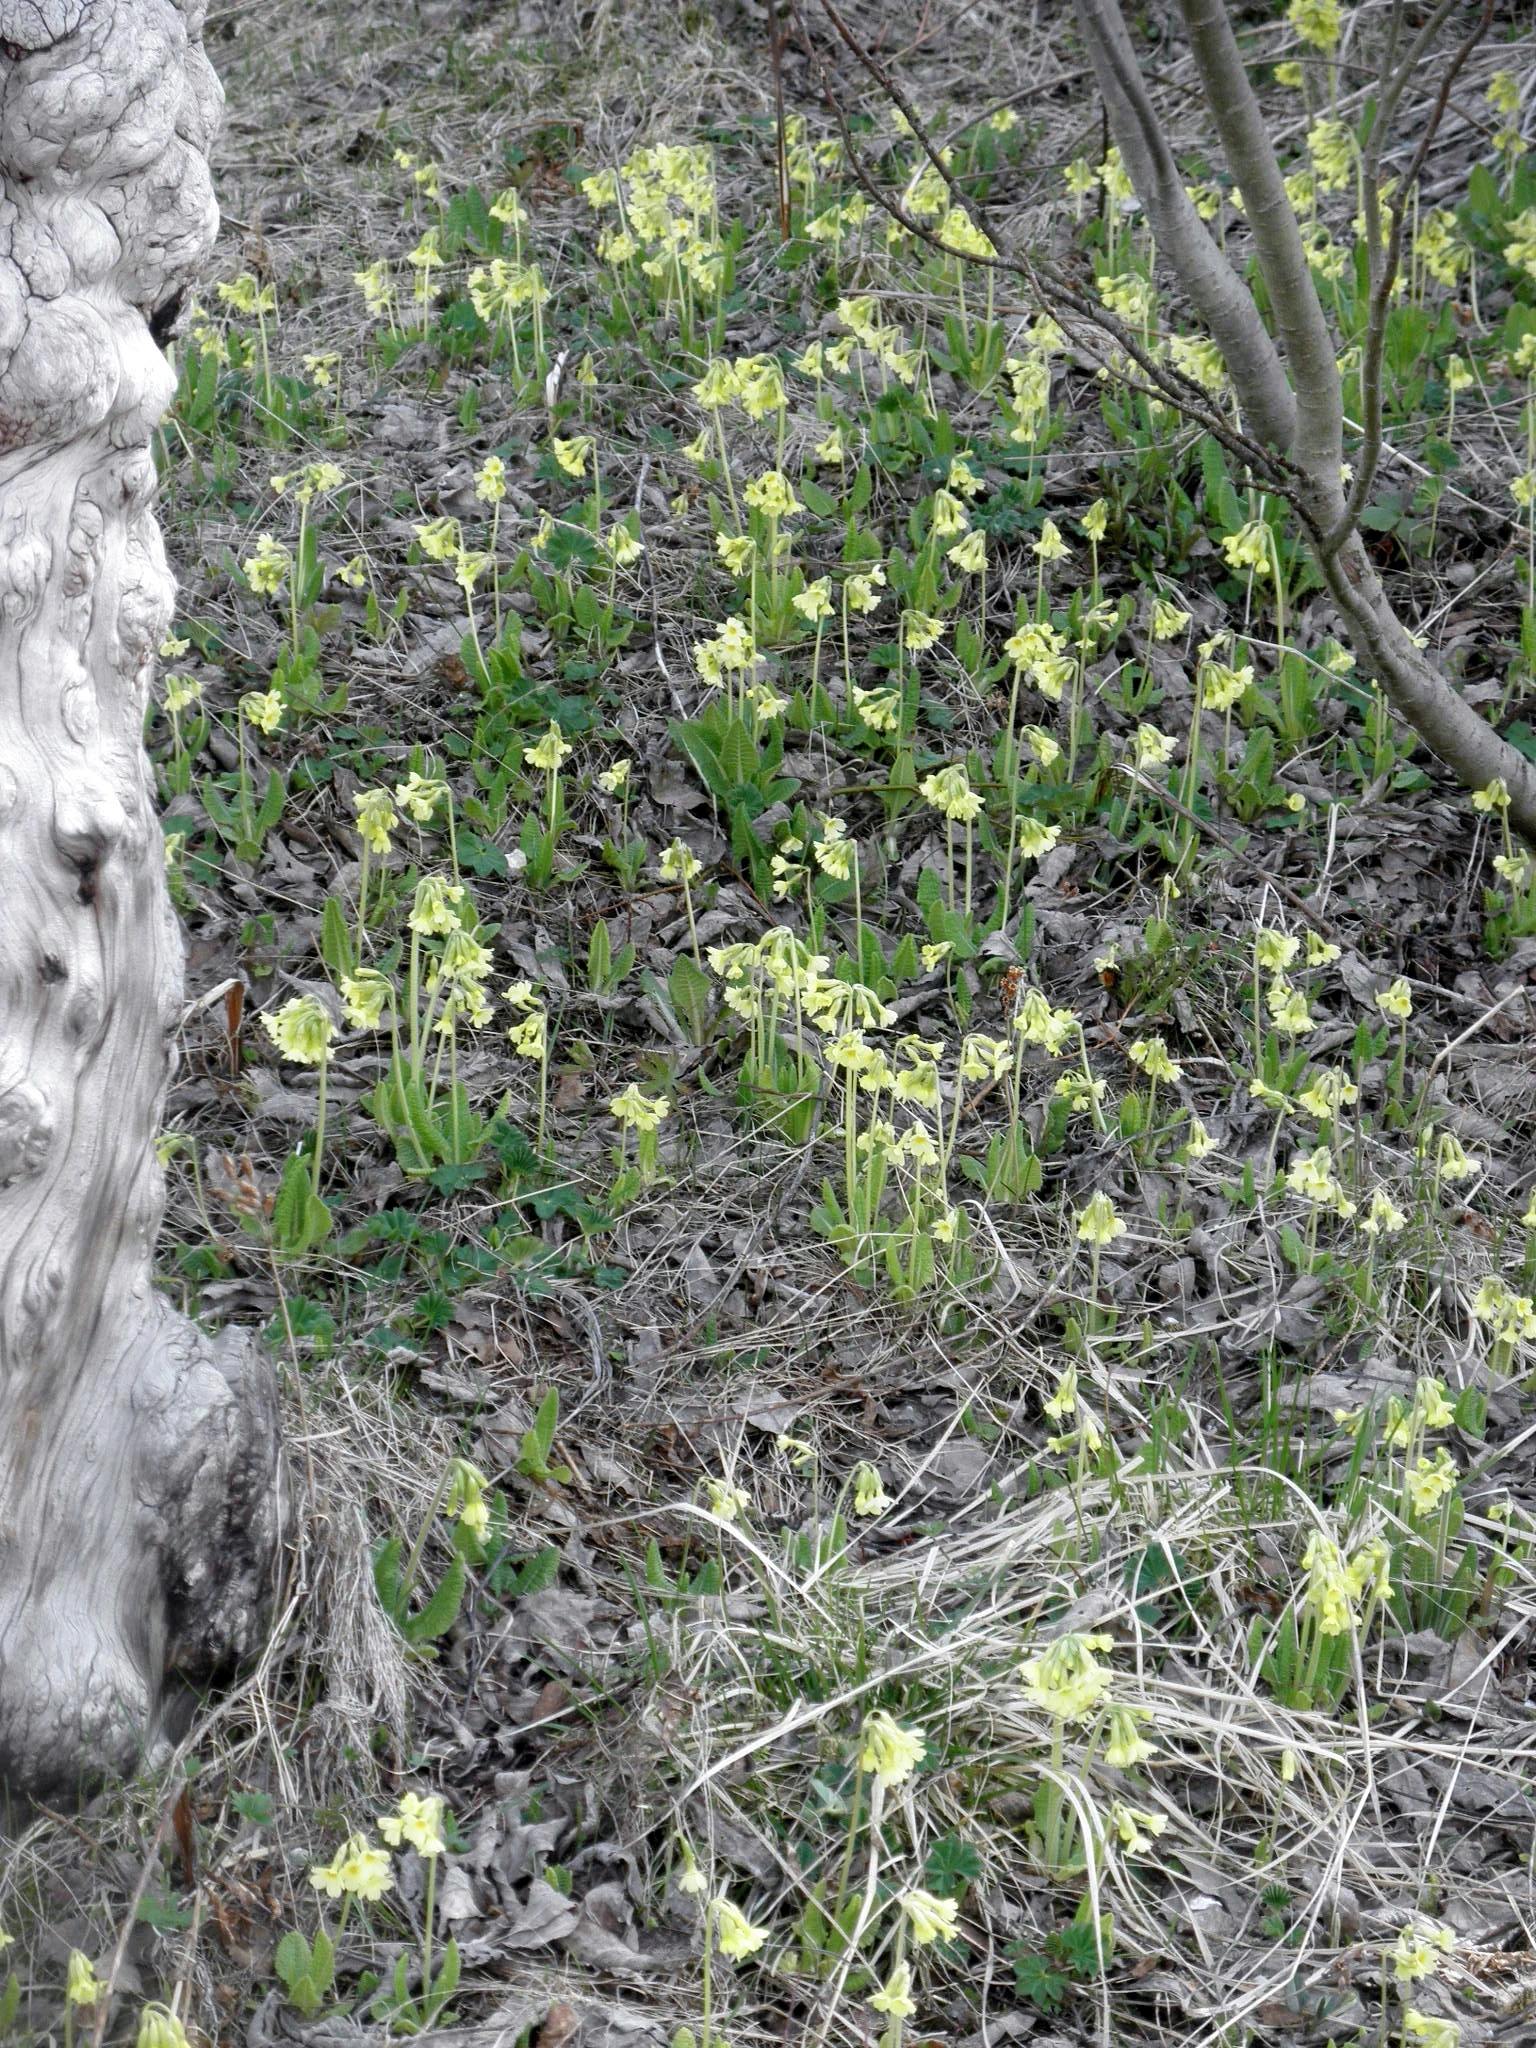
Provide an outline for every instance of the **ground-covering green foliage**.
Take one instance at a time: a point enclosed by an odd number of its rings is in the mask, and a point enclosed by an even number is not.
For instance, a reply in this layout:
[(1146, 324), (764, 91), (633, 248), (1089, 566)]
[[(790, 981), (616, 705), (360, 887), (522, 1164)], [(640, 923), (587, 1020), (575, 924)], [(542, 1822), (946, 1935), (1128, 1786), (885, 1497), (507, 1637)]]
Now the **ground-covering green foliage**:
[[(297, 1507), (294, 1556), (268, 1654), (137, 1786), (17, 1829), (0, 1880), (0, 1920), (23, 1960), (0, 2001), (6, 2038), (378, 2039), (489, 2019), (551, 2047), (621, 2026), (685, 2048), (769, 2038), (1429, 2041), (1489, 2039), (1529, 1978), (1531, 1488), (1525, 1474), (1536, 1248), (1528, 982), (1536, 951), (1536, 871), (1504, 827), (1501, 792), (1448, 789), (1340, 644), (1294, 533), (1209, 434), (1075, 354), (1053, 321), (968, 264), (986, 242), (899, 118), (845, 77), (851, 139), (871, 177), (954, 253), (907, 233), (873, 202), (791, 48), (781, 174), (769, 53), (751, 20), (629, 8), (562, 25), (272, 6), (228, 19), (227, 258), (178, 346), (179, 394), (159, 452), (184, 601), (147, 735), (164, 799), (168, 872), (193, 950), (163, 1280), (197, 1314), (258, 1322), (284, 1359)], [(1519, 126), (1530, 42), (1493, 39), (1408, 208), (1411, 258), (1386, 336), (1389, 459), (1366, 521), (1403, 613), (1519, 746), (1536, 657), (1536, 183)], [(962, 188), (1081, 266), (1107, 305), (1228, 406), (1222, 361), (1169, 298), (1061, 26), (1037, 31), (994, 96), (997, 8), (892, 38)], [(1371, 102), (1327, 3), (1248, 23), (1346, 362), (1365, 320), (1357, 170)], [(1199, 203), (1243, 262), (1241, 195), (1191, 159)], [(352, 97), (283, 140), (309, 62)]]

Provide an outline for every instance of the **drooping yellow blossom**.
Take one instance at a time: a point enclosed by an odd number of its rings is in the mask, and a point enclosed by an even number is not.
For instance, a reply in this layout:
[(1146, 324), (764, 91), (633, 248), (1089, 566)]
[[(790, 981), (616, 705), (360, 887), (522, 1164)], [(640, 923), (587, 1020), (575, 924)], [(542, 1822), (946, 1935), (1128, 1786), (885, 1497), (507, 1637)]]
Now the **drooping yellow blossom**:
[(901, 1726), (885, 1709), (876, 1709), (866, 1716), (862, 1726), (858, 1766), (874, 1776), (878, 1784), (888, 1791), (906, 1781), (927, 1755), (927, 1743), (917, 1730)]

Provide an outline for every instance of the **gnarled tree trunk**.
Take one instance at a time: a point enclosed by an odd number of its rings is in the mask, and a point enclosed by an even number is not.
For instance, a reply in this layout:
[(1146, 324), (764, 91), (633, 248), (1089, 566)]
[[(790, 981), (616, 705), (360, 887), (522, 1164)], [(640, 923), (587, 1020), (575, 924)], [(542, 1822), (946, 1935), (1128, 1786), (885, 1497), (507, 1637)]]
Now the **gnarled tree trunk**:
[(153, 1752), (169, 1687), (206, 1677), (258, 1639), (282, 1524), (275, 1391), (271, 1366), (239, 1332), (211, 1341), (155, 1291), (151, 1265), (163, 1194), (154, 1146), (181, 1002), (181, 941), (164, 883), (162, 840), (141, 738), (147, 691), (175, 597), (154, 514), (155, 471), (147, 441), (174, 388), (159, 342), (213, 237), (217, 218), (206, 161), (222, 95), (201, 48), (198, 0), (0, 0), (0, 1097), (0, 1775), (13, 1790), (59, 1793)]

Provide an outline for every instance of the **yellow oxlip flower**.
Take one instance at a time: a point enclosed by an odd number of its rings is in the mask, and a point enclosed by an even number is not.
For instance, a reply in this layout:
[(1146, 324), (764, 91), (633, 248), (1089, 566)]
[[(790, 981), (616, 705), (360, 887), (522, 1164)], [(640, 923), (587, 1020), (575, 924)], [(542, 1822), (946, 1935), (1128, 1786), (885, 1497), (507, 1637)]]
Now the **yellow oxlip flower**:
[(620, 1095), (609, 1100), (608, 1110), (622, 1126), (644, 1131), (655, 1131), (665, 1117), (670, 1114), (671, 1106), (665, 1097), (649, 1098), (642, 1094), (637, 1084), (632, 1082)]
[(359, 835), (370, 852), (382, 856), (391, 852), (390, 833), (397, 823), (397, 816), (387, 791), (376, 788), (355, 792), (352, 801), (357, 817)]
[(565, 740), (556, 721), (551, 721), (546, 732), (534, 746), (528, 750), (526, 758), (530, 764), (547, 774), (554, 774), (573, 750)]
[(707, 1881), (699, 1866), (691, 1845), (685, 1840), (679, 1840), (679, 1850), (682, 1869), (673, 1880), (673, 1887), (686, 1896), (700, 1896), (707, 1888)]
[(1099, 541), (1103, 539), (1107, 530), (1109, 504), (1101, 498), (1094, 501), (1080, 521), (1083, 532), (1092, 540)]
[(1150, 1038), (1137, 1040), (1129, 1048), (1129, 1059), (1154, 1081), (1173, 1083), (1182, 1076), (1182, 1065), (1171, 1057), (1161, 1036), (1157, 1035)]
[(723, 623), (716, 640), (720, 662), (725, 668), (742, 670), (752, 665), (756, 658), (755, 638), (751, 631), (739, 617), (730, 617)]
[(876, 1709), (864, 1718), (857, 1764), (861, 1769), (872, 1774), (883, 1789), (888, 1790), (906, 1781), (926, 1756), (927, 1744), (918, 1730), (902, 1727), (886, 1710)]
[(388, 1853), (372, 1844), (363, 1833), (351, 1836), (328, 1865), (311, 1867), (309, 1874), (311, 1884), (333, 1899), (346, 1894), (374, 1902), (393, 1886)]
[(1431, 1376), (1422, 1376), (1416, 1381), (1414, 1406), (1422, 1426), (1425, 1430), (1449, 1427), (1454, 1420), (1455, 1410), (1447, 1397), (1444, 1383)]
[(499, 505), (506, 497), (505, 464), (499, 456), (492, 454), (486, 460), (476, 475), (475, 495), (480, 502)]
[(717, 1941), (722, 1954), (732, 1960), (739, 1960), (754, 1954), (763, 1947), (769, 1937), (769, 1929), (752, 1924), (728, 1898), (720, 1894), (710, 1904), (714, 1916)]
[(742, 575), (751, 565), (756, 547), (750, 536), (732, 536), (720, 533), (715, 536), (716, 549), (727, 569), (733, 574)]
[(1126, 1232), (1127, 1226), (1117, 1213), (1111, 1197), (1102, 1190), (1095, 1193), (1077, 1218), (1076, 1233), (1080, 1239), (1098, 1248), (1106, 1247)]
[(1138, 724), (1135, 736), (1135, 766), (1140, 769), (1165, 765), (1173, 755), (1177, 742), (1173, 737), (1146, 723)]
[(743, 494), (746, 504), (770, 517), (787, 517), (803, 509), (787, 480), (779, 470), (768, 470), (745, 487)]
[(1459, 2023), (1438, 2016), (1426, 2014), (1411, 2008), (1405, 2008), (1403, 2016), (1403, 2034), (1405, 2039), (1422, 2043), (1424, 2048), (1459, 2048), (1461, 2029)]
[(729, 1482), (706, 1477), (703, 1482), (710, 1509), (721, 1520), (727, 1523), (734, 1522), (750, 1504), (750, 1498), (744, 1490)]
[(422, 553), (430, 560), (438, 562), (452, 561), (461, 548), (459, 521), (449, 516), (441, 516), (414, 527), (414, 537)]
[(1058, 1380), (1055, 1390), (1042, 1404), (1044, 1413), (1053, 1420), (1059, 1422), (1067, 1420), (1076, 1412), (1078, 1379), (1076, 1365), (1068, 1365)]
[(283, 698), (276, 690), (264, 692), (248, 692), (241, 697), (239, 707), (244, 719), (270, 737), (281, 725), (285, 707)]
[(1292, 1192), (1317, 1205), (1334, 1203), (1340, 1191), (1332, 1172), (1331, 1149), (1327, 1146), (1317, 1146), (1308, 1154), (1299, 1156), (1287, 1173), (1287, 1183)]
[(1341, 1108), (1354, 1104), (1358, 1098), (1358, 1088), (1344, 1069), (1319, 1069), (1310, 1078), (1308, 1086), (1299, 1096), (1300, 1104), (1321, 1120), (1333, 1120)]
[(986, 536), (982, 530), (975, 529), (946, 551), (946, 557), (958, 571), (968, 574), (978, 574), (987, 567)]
[(232, 280), (217, 283), (215, 290), (220, 300), (247, 318), (275, 308), (275, 288), (270, 286), (261, 287), (253, 274), (245, 271)]
[(1508, 809), (1512, 800), (1508, 785), (1502, 777), (1494, 777), (1486, 786), (1473, 792), (1471, 801), (1474, 809), (1484, 814)]
[(1384, 1189), (1377, 1188), (1373, 1192), (1367, 1215), (1360, 1223), (1361, 1230), (1373, 1238), (1379, 1234), (1396, 1235), (1405, 1227), (1407, 1220), (1405, 1213), (1398, 1208)]
[(413, 770), (405, 781), (395, 785), (394, 794), (395, 802), (419, 824), (430, 822), (439, 802), (449, 797), (448, 785), (440, 778), (426, 777)]
[(661, 854), (658, 864), (658, 874), (663, 882), (686, 884), (691, 883), (702, 871), (702, 863), (681, 839), (675, 839)]
[(188, 2048), (188, 2038), (180, 2019), (162, 2004), (152, 2003), (142, 2008), (136, 2038), (136, 2048)]
[(1283, 979), (1277, 980), (1266, 993), (1266, 1001), (1271, 1015), (1279, 1029), (1291, 1036), (1305, 1035), (1316, 1028), (1304, 995)]
[(975, 1082), (1001, 1079), (1012, 1063), (1012, 1053), (1006, 1041), (975, 1033), (962, 1041), (959, 1070), (962, 1080)]
[(386, 1005), (393, 999), (393, 986), (387, 977), (374, 969), (360, 968), (355, 974), (342, 976), (341, 991), (347, 1021), (354, 1029), (370, 1030), (378, 1027)]
[(884, 1491), (881, 1476), (877, 1467), (865, 1460), (855, 1465), (852, 1477), (854, 1513), (861, 1517), (875, 1517), (887, 1512), (895, 1503)]
[(829, 576), (823, 576), (811, 582), (791, 599), (792, 607), (808, 622), (813, 623), (831, 616), (833, 609), (831, 594), (831, 580)]
[(67, 1966), (66, 1999), (70, 2006), (94, 2007), (99, 2001), (105, 1988), (96, 1976), (92, 1963), (81, 1951), (74, 1949), (70, 1953)]
[(854, 685), (852, 695), (853, 709), (863, 724), (875, 732), (891, 732), (896, 730), (901, 707), (900, 695), (894, 688), (872, 689)]
[(973, 501), (985, 488), (985, 479), (973, 468), (965, 455), (956, 455), (951, 460), (946, 479), (947, 487), (967, 501)]
[(613, 763), (609, 768), (599, 773), (596, 779), (600, 788), (610, 794), (619, 794), (628, 786), (632, 765), (628, 758), (621, 758)]
[(1109, 1687), (1109, 1673), (1095, 1655), (1114, 1647), (1109, 1635), (1066, 1633), (1049, 1645), (1039, 1657), (1030, 1658), (1021, 1666), (1020, 1675), (1031, 1703), (1062, 1722), (1082, 1722), (1094, 1711)]
[(263, 1013), (263, 1024), (283, 1057), (296, 1064), (326, 1064), (331, 1057), (330, 1044), (334, 1028), (330, 1014), (318, 997), (308, 995), (292, 998), (277, 1011)]
[[(444, 1513), (456, 1517), (478, 1542), (484, 1542), (489, 1533), (490, 1522), (489, 1505), (485, 1497), (486, 1480), (484, 1474), (471, 1461), (456, 1457), (449, 1467), (449, 1484), (444, 1503)], [(379, 1828), (387, 1842), (397, 1846), (398, 1839), (382, 1821)], [(406, 1838), (415, 1842), (415, 1836), (408, 1833)], [(402, 1802), (402, 1814), (406, 1810)]]
[(451, 883), (441, 877), (428, 875), (418, 881), (408, 922), (409, 928), (420, 936), (442, 936), (459, 928), (461, 921), (458, 906), (465, 900), (465, 890), (461, 884)]
[(1479, 1169), (1479, 1162), (1476, 1157), (1467, 1153), (1453, 1132), (1445, 1131), (1438, 1134), (1436, 1166), (1441, 1177), (1454, 1183), (1473, 1176)]
[(541, 1008), (511, 1026), (508, 1035), (512, 1051), (518, 1056), (533, 1061), (542, 1061), (547, 1050), (547, 1013)]
[(551, 436), (551, 447), (558, 465), (563, 472), (574, 479), (584, 478), (587, 472), (587, 462), (594, 445), (592, 436), (579, 435), (568, 438)]
[(919, 791), (926, 801), (950, 822), (972, 822), (984, 807), (981, 793), (971, 789), (965, 767), (959, 764), (953, 764), (925, 777)]
[(421, 1796), (410, 1790), (403, 1793), (395, 1813), (381, 1817), (378, 1822), (379, 1831), (386, 1843), (396, 1848), (406, 1844), (415, 1848), (424, 1859), (445, 1853), (446, 1844), (441, 1831), (445, 1802), (440, 1795)]
[(882, 1989), (868, 1998), (869, 2006), (893, 2020), (905, 2019), (915, 2014), (917, 2007), (911, 1996), (911, 1967), (904, 1960), (894, 1968)]
[(1293, 964), (1300, 950), (1301, 942), (1298, 938), (1273, 929), (1260, 928), (1256, 935), (1254, 949), (1256, 962), (1261, 970), (1272, 973), (1283, 973)]
[(1251, 663), (1235, 667), (1211, 660), (1200, 671), (1200, 701), (1203, 708), (1218, 712), (1226, 712), (1234, 707), (1254, 681), (1254, 673)]
[(1122, 1849), (1127, 1855), (1141, 1855), (1151, 1848), (1154, 1839), (1163, 1833), (1167, 1825), (1166, 1816), (1114, 1802), (1107, 1817)]
[(454, 580), (467, 596), (471, 594), (479, 578), (490, 565), (492, 558), (488, 553), (460, 549), (454, 557)]
[(1223, 537), (1221, 546), (1229, 565), (1234, 568), (1248, 568), (1260, 577), (1269, 574), (1271, 569), (1271, 539), (1269, 527), (1262, 520), (1250, 520), (1235, 532)]
[(1387, 1958), (1391, 1962), (1398, 1988), (1405, 1991), (1413, 1984), (1437, 1973), (1443, 1957), (1454, 1950), (1455, 1938), (1452, 1929), (1426, 1922), (1410, 1922), (1402, 1928)]
[(955, 1900), (939, 1897), (925, 1890), (918, 1888), (903, 1895), (899, 1905), (908, 1918), (914, 1944), (923, 1946), (939, 1941), (951, 1941), (958, 1937), (958, 1905)]
[(274, 596), (281, 588), (291, 566), (291, 556), (288, 550), (265, 533), (258, 535), (255, 553), (240, 565), (253, 593)]
[(1405, 1474), (1405, 1487), (1413, 1514), (1420, 1519), (1435, 1515), (1442, 1501), (1455, 1489), (1460, 1477), (1459, 1470), (1442, 1444), (1437, 1450), (1433, 1460), (1420, 1456)]
[(1105, 1761), (1113, 1768), (1130, 1769), (1154, 1753), (1154, 1746), (1142, 1736), (1137, 1725), (1141, 1711), (1124, 1705), (1111, 1705), (1109, 1712), (1109, 1733), (1104, 1752)]
[(1152, 611), (1152, 632), (1155, 639), (1161, 640), (1175, 637), (1189, 625), (1191, 614), (1160, 595), (1154, 599)]
[(733, 400), (738, 390), (737, 376), (729, 361), (717, 357), (708, 367), (704, 377), (692, 386), (693, 396), (700, 406), (709, 410), (716, 410)]
[(1338, 0), (1293, 0), (1286, 18), (1302, 42), (1322, 52), (1330, 52), (1337, 46), (1341, 33), (1341, 20)]
[(1044, 563), (1066, 558), (1070, 551), (1053, 520), (1047, 517), (1043, 520), (1039, 539), (1031, 545), (1031, 551)]

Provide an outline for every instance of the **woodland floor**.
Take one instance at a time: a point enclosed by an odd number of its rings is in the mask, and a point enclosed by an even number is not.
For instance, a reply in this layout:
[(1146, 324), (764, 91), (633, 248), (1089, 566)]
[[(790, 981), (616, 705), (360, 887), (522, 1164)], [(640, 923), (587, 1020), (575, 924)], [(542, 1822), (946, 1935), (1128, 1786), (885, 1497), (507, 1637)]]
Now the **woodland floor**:
[[(1039, 1184), (985, 1185), (1007, 1129), (1006, 1086), (972, 1094), (958, 1148), (976, 1171), (952, 1176), (960, 1243), (908, 1300), (880, 1262), (850, 1266), (820, 1192), (842, 1170), (842, 1138), (783, 1143), (755, 1128), (737, 1098), (743, 1041), (717, 980), (690, 972), (690, 917), (704, 948), (805, 927), (762, 886), (798, 804), (849, 820), (863, 850), (865, 915), (889, 966), (901, 939), (954, 934), (944, 829), (868, 733), (850, 727), (835, 620), (820, 674), (839, 699), (830, 723), (783, 727), (782, 759), (756, 762), (758, 866), (678, 733), (706, 696), (689, 653), (740, 600), (709, 526), (731, 523), (712, 475), (681, 452), (710, 419), (693, 403), (675, 315), (627, 333), (578, 183), (641, 145), (710, 142), (723, 224), (742, 223), (721, 354), (794, 353), (841, 332), (804, 243), (784, 262), (775, 213), (774, 75), (760, 7), (258, 0), (214, 11), (228, 113), (216, 165), (224, 224), (202, 316), (245, 330), (211, 397), (184, 388), (164, 450), (167, 542), (179, 577), (195, 753), (177, 785), (176, 746), (163, 716), (151, 745), (180, 853), (173, 879), (188, 938), (187, 1024), (169, 1115), (164, 1284), (208, 1321), (265, 1330), (282, 1369), (296, 1497), (295, 1547), (272, 1642), (257, 1671), (199, 1714), (174, 1758), (85, 1808), (17, 1823), (0, 1864), (0, 1923), (22, 1988), (13, 2037), (62, 2039), (62, 1968), (72, 1948), (116, 1974), (96, 2039), (131, 2040), (143, 2000), (176, 2000), (194, 2037), (339, 2045), (388, 2038), (366, 1980), (421, 1947), (425, 1866), (395, 1858), (393, 1889), (345, 1931), (336, 1987), (306, 2018), (278, 1987), (274, 1956), (317, 1924), (309, 1872), (406, 1790), (443, 1794), (452, 1817), (436, 1876), (436, 1951), (456, 1937), (462, 1977), (440, 2038), (619, 2048), (700, 2030), (700, 1902), (680, 1882), (686, 1842), (712, 1889), (771, 1932), (756, 1957), (715, 1954), (713, 2027), (747, 2043), (873, 2042), (887, 2022), (866, 2003), (895, 1957), (891, 1899), (915, 1883), (957, 1902), (959, 1932), (912, 1950), (918, 2041), (1374, 2042), (1398, 2036), (1384, 1954), (1419, 1915), (1456, 1948), (1418, 1992), (1464, 2042), (1536, 2040), (1536, 1507), (1529, 1355), (1492, 1363), (1471, 1303), (1489, 1273), (1529, 1290), (1535, 939), (1496, 926), (1488, 859), (1498, 831), (1356, 687), (1284, 706), (1263, 597), (1233, 578), (1220, 553), (1219, 483), (1185, 430), (1117, 435), (1082, 360), (1057, 367), (1060, 429), (1039, 462), (1012, 462), (997, 398), (935, 361), (930, 389), (952, 439), (924, 448), (900, 405), (835, 394), (873, 491), (852, 522), (917, 552), (909, 514), (969, 446), (989, 483), (990, 642), (925, 667), (916, 767), (994, 761), (1008, 665), (987, 667), (1037, 583), (1031, 544), (1049, 516), (1086, 587), (1088, 505), (1112, 507), (1095, 574), (1142, 609), (1089, 667), (1095, 733), (1076, 789), (1031, 768), (1060, 844), (1022, 867), (1012, 919), (990, 931), (999, 867), (979, 849), (975, 943), (891, 979), (900, 1032), (1007, 1039), (1020, 982), (1077, 1013), (1092, 1073), (1109, 1082), (1105, 1128), (1051, 1107), (1058, 1064), (1031, 1050), (1024, 1148)], [(507, 1050), (508, 1012), (457, 1049), (467, 1103), (496, 1125), (474, 1156), (412, 1174), (364, 1097), (380, 1083), (380, 1040), (341, 1030), (329, 1071), (324, 1190), (331, 1230), (300, 1256), (273, 1221), (285, 1159), (317, 1119), (313, 1069), (280, 1060), (256, 1013), (318, 992), (341, 1024), (322, 954), (325, 906), (357, 904), (354, 796), (412, 770), (447, 774), (459, 854), (496, 973), (530, 982), (549, 1013), (548, 1161), (533, 1151), (537, 1068)], [(509, 576), (522, 651), (493, 688), (466, 667), (465, 603), (448, 566), (423, 557), (415, 529), (457, 518), (486, 545), (474, 478), (494, 452), (504, 566), (526, 549), (543, 510), (579, 520), (543, 397), (455, 325), (472, 257), (445, 263), (442, 329), (397, 348), (366, 313), (353, 274), (381, 257), (408, 307), (410, 250), (440, 210), (394, 152), (440, 166), (441, 200), (516, 186), (531, 218), (551, 348), (566, 352), (556, 429), (591, 433), (607, 525), (627, 517), (646, 548), (616, 584), (585, 542), (545, 563), (597, 593), (576, 617)], [(1504, 482), (1519, 394), (1464, 399), (1458, 487), (1441, 497), (1431, 546), (1415, 469), (1426, 431), (1410, 417), (1393, 444), (1378, 542), (1415, 629), (1508, 725), (1532, 686), (1520, 652), (1523, 539)], [(953, 137), (1006, 104), (1019, 114), (994, 196), (1022, 236), (1068, 206), (1060, 167), (1104, 154), (1097, 104), (1061, 11), (991, 1), (849, 9)], [(1302, 1051), (1360, 1083), (1354, 1117), (1336, 1127), (1362, 1211), (1389, 1186), (1411, 1222), (1399, 1240), (1320, 1228), (1275, 1174), (1317, 1144), (1247, 1086), (1254, 1065), (1254, 932), (1263, 927), (1339, 947), (1305, 982), (1314, 1027)], [(319, 512), (318, 666), (282, 686), (284, 722), (243, 743), (284, 778), (284, 803), (243, 859), (208, 811), (236, 803), (242, 693), (266, 691), (292, 624), (238, 568), (261, 531), (297, 544), (270, 474), (334, 460), (349, 481)], [(1206, 718), (1223, 791), (1199, 804), (1198, 850), (1170, 889), (1185, 823), (1172, 808), (1143, 836), (1112, 761), (1150, 718), (1184, 744), (1196, 641), (1226, 625), (1246, 634), (1274, 717)], [(1332, 1530), (1347, 1550), (1382, 1530), (1417, 1591), (1309, 1708), (1276, 1635), (1303, 1604), (1308, 1535)], [(1117, 1769), (1100, 1730), (1054, 1728), (1018, 1678), (1064, 1629), (1101, 1633), (1117, 1699), (1136, 1705), (1155, 1755)], [(442, 1481), (464, 1457), (498, 1496), (456, 1619), (409, 1644), (383, 1611), (372, 1560), (426, 1531), (408, 1619), (453, 1570)], [(1454, 1529), (1430, 1539), (1394, 1515), (1388, 1401), (1437, 1378), (1456, 1407)], [(1532, 42), (1480, 52), (1425, 182), (1454, 207), (1485, 154), (1477, 96), (1497, 65), (1531, 75)], [(920, 1771), (872, 1823), (854, 1769), (861, 1717), (875, 1707), (923, 1733)], [(608, 1101), (632, 1082), (667, 1101), (658, 1179), (636, 1188), (613, 1159)], [(399, 824), (379, 903), (378, 945), (392, 975), (414, 867), (442, 872), (443, 821)], [(563, 770), (568, 825), (548, 879), (532, 874), (546, 783), (526, 761), (553, 716), (574, 751)], [(264, 422), (254, 329), (212, 284), (247, 273), (272, 290), (271, 367), (293, 387)], [(828, 431), (813, 383), (795, 380), (781, 468), (828, 482), (809, 451)], [(1154, 1033), (1182, 1067), (1148, 1139), (1130, 1052)], [(1073, 1218), (1107, 1191), (1128, 1226), (1091, 1272)], [(1143, 596), (1154, 582), (1194, 614), (1185, 639), (1148, 650)], [(938, 347), (943, 309), (923, 276), (881, 308)], [(1289, 629), (1295, 645), (1327, 645), (1332, 621), (1297, 569)], [(846, 1837), (864, 1953), (848, 1953), (829, 1921)], [(784, 86), (816, 139), (837, 133), (796, 50)], [(833, 63), (849, 104), (890, 147), (887, 113), (844, 59)], [(679, 838), (702, 865), (687, 903), (656, 866)], [(850, 1514), (856, 1464), (876, 1466), (893, 1507)], [(768, 671), (785, 698), (810, 686), (802, 639)], [(1074, 1359), (1077, 1437), (1043, 1408)], [(1412, 993), (1403, 1035), (1373, 1005), (1398, 976)], [(818, 898), (832, 944), (849, 944), (845, 889)], [(617, 757), (633, 762), (627, 802), (593, 777)], [(845, 536), (824, 519), (809, 550), (834, 569)], [(1116, 1832), (1126, 1810), (1164, 1831), (1134, 1849)], [(1010, 352), (1036, 310), (998, 300)], [(1480, 312), (1491, 333), (1512, 293), (1490, 276)], [(604, 844), (645, 841), (629, 877)]]

